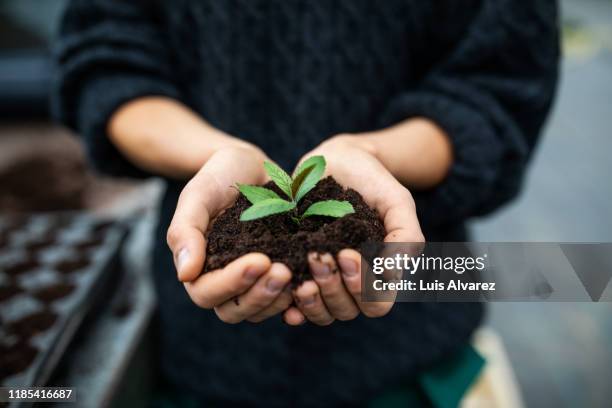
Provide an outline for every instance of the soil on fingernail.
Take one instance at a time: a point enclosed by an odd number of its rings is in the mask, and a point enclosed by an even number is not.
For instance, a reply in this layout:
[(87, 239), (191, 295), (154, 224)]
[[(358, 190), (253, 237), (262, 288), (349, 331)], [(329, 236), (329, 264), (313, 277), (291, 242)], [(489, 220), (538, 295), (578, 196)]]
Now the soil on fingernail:
[[(321, 253), (329, 253), (333, 255), (346, 248), (358, 249), (364, 242), (381, 242), (385, 235), (384, 227), (375, 210), (371, 209), (354, 189), (345, 189), (330, 176), (319, 182), (316, 187), (305, 196), (298, 206), (298, 213), (302, 213), (314, 202), (326, 200), (348, 200), (353, 206), (356, 212), (340, 218), (315, 216), (304, 219), (298, 227), (287, 214), (280, 214), (253, 221), (243, 222), (239, 220), (240, 214), (251, 205), (244, 196), (239, 196), (235, 204), (226, 210), (215, 220), (207, 237), (207, 252), (205, 272), (221, 268), (241, 256), (251, 252), (259, 252), (267, 254), (273, 262), (279, 262), (288, 266), (293, 272), (292, 282), (294, 286), (306, 280), (312, 279), (308, 264), (308, 254), (313, 251), (317, 260), (321, 259)], [(265, 187), (273, 190), (282, 196), (282, 192), (270, 181)]]

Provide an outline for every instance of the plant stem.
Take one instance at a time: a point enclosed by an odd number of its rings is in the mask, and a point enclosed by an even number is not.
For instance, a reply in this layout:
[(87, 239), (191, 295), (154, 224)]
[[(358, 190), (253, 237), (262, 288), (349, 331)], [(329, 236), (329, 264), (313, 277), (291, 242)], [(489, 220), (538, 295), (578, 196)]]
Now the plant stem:
[(291, 217), (291, 218), (299, 227), (301, 219), (299, 216), (297, 208), (297, 204), (296, 207), (292, 210), (293, 214)]

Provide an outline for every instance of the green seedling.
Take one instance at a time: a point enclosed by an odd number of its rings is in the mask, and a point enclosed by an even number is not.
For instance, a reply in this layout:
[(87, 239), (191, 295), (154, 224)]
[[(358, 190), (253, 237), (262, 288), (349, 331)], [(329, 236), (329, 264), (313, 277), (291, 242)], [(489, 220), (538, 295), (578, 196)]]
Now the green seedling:
[(316, 215), (339, 218), (355, 212), (353, 207), (349, 201), (328, 200), (316, 202), (311, 205), (300, 215), (297, 211), (297, 205), (306, 194), (313, 189), (324, 174), (326, 163), (323, 156), (313, 156), (302, 163), (291, 176), (274, 163), (264, 161), (264, 168), (271, 179), (288, 199), (281, 198), (277, 193), (264, 187), (242, 184), (236, 184), (239, 190), (253, 205), (241, 213), (240, 221), (249, 221), (281, 213), (289, 213), (293, 221), (299, 225), (304, 218)]

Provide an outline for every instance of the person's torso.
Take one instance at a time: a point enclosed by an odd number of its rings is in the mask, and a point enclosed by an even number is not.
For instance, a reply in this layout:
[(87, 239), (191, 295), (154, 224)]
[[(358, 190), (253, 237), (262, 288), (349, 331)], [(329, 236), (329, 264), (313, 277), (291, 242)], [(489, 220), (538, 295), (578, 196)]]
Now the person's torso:
[[(175, 2), (162, 2), (159, 12), (173, 55), (177, 78), (188, 103), (213, 125), (231, 134), (258, 144), (276, 160), (288, 167), (292, 166), (299, 156), (333, 134), (372, 130), (379, 125), (379, 117), (394, 96), (418, 86), (419, 81), (447, 52), (466, 28), (476, 7), (463, 1), (428, 2), (404, 0), (373, 1), (369, 0), (330, 0), (326, 1), (280, 0), (180, 0)], [(436, 30), (443, 24), (444, 31)]]
[[(372, 130), (379, 125), (379, 118), (393, 97), (417, 87), (420, 80), (447, 52), (467, 28), (472, 12), (466, 1), (427, 2), (412, 0), (371, 1), (367, 0), (183, 0), (160, 2), (159, 16), (175, 60), (176, 78), (187, 103), (215, 127), (258, 144), (274, 159), (289, 169), (301, 155), (332, 134)], [(339, 322), (323, 330), (311, 325), (290, 329), (277, 318), (258, 325), (225, 325), (211, 311), (201, 310), (191, 302), (176, 278), (164, 237), (182, 185), (170, 182), (161, 209), (154, 254), (155, 275), (160, 307), (160, 337), (164, 372), (174, 383), (204, 399), (244, 404), (253, 401), (266, 401), (268, 406), (320, 406), (363, 402), (395, 381), (415, 375), (420, 369), (465, 341), (482, 316), (481, 305), (437, 304), (398, 305), (385, 319), (360, 319), (350, 322)], [(444, 22), (444, 32), (437, 31)]]

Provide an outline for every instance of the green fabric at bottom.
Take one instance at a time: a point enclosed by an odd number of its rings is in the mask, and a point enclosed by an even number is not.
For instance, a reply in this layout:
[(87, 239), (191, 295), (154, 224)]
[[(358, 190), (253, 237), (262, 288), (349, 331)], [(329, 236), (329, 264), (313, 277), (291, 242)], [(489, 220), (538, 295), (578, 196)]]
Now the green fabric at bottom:
[(484, 359), (470, 344), (457, 353), (424, 373), (417, 379), (417, 383), (411, 386), (403, 386), (385, 393), (368, 404), (368, 408), (396, 408), (419, 407), (452, 408), (458, 407), (465, 393), (477, 377), (485, 363)]

